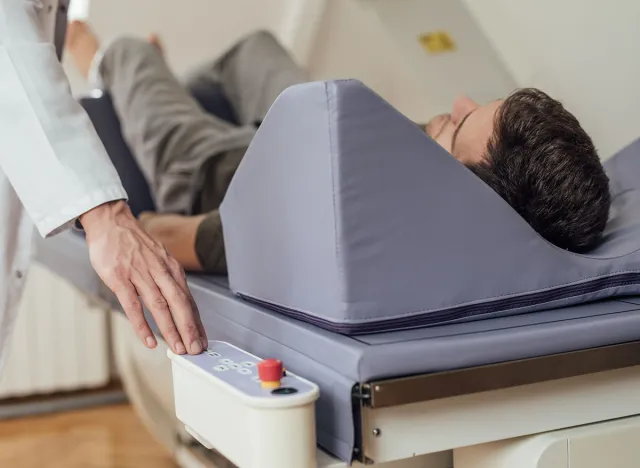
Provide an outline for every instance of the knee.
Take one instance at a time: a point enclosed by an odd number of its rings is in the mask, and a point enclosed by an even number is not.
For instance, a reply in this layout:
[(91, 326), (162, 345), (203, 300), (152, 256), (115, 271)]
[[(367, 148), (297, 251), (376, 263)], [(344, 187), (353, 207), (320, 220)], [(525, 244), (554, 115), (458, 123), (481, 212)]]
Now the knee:
[(242, 42), (247, 45), (257, 46), (262, 47), (274, 47), (282, 48), (282, 45), (273, 33), (267, 30), (259, 30), (252, 33), (246, 37)]
[(265, 29), (261, 29), (254, 32), (247, 36), (248, 39), (252, 39), (262, 41), (274, 41), (278, 42), (274, 34), (270, 31)]
[(154, 46), (143, 40), (137, 38), (124, 36), (116, 39), (107, 46), (104, 53), (100, 68), (104, 82), (109, 82), (109, 76), (124, 66), (132, 66), (154, 60), (157, 55), (157, 52)]
[(145, 51), (148, 49), (152, 49), (153, 46), (144, 40), (138, 38), (126, 36), (123, 36), (116, 39), (110, 43), (105, 51), (105, 55), (110, 54), (126, 54), (135, 53), (141, 51)]

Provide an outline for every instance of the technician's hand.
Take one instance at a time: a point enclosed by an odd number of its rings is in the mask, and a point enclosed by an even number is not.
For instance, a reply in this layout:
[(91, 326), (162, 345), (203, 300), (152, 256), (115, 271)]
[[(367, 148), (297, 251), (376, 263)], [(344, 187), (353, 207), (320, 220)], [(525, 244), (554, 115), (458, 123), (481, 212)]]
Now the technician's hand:
[(200, 354), (207, 346), (207, 337), (196, 306), (187, 285), (184, 270), (171, 255), (145, 232), (123, 200), (102, 205), (82, 215), (80, 219), (86, 233), (92, 265), (105, 284), (115, 293), (139, 338), (150, 348), (154, 348), (157, 342), (144, 316), (141, 299), (151, 312), (165, 340), (176, 354)]

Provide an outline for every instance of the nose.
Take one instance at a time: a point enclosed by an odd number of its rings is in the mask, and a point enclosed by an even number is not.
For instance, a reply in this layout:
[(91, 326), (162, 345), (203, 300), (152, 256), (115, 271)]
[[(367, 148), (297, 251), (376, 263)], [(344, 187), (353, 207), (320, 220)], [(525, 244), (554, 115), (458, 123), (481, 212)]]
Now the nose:
[(470, 98), (464, 95), (460, 95), (454, 100), (453, 107), (451, 117), (452, 123), (457, 126), (460, 122), (463, 119), (470, 113), (479, 107), (477, 103)]

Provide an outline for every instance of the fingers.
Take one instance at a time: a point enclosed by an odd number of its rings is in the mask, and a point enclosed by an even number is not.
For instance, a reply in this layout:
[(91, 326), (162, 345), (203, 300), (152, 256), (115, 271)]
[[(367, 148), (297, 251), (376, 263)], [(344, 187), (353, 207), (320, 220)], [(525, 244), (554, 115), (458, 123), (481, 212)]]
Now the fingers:
[(153, 317), (162, 335), (175, 354), (199, 354), (208, 347), (204, 328), (200, 320), (195, 303), (188, 291), (186, 280), (182, 279), (182, 285), (175, 281), (169, 271), (155, 266), (153, 279), (146, 269), (144, 273), (137, 271), (130, 275), (131, 281), (118, 280), (116, 286), (112, 288), (130, 321), (137, 336), (149, 348), (157, 347), (157, 342), (144, 316), (142, 301), (146, 305)]
[(134, 283), (144, 302), (151, 312), (166, 341), (177, 354), (200, 354), (208, 345), (205, 339), (204, 328), (201, 324), (195, 303), (189, 291), (184, 272), (174, 259), (167, 254), (165, 249), (156, 244), (149, 249), (143, 249), (142, 262), (137, 264), (134, 274)]
[(208, 339), (205, 328), (201, 320), (200, 314), (196, 312), (197, 324), (198, 330), (200, 335), (202, 344), (203, 346), (203, 350), (206, 350), (208, 347)]
[(208, 346), (208, 338), (196, 303), (189, 289), (186, 279), (186, 275), (184, 270), (180, 264), (174, 259), (169, 257), (165, 260), (169, 268), (171, 274), (178, 285), (187, 295), (188, 300), (190, 301), (191, 307), (199, 333), (204, 351)]
[(184, 288), (180, 286), (171, 273), (167, 265), (163, 265), (166, 267), (163, 271), (153, 271), (154, 279), (162, 295), (165, 298), (173, 316), (173, 320), (187, 349), (190, 354), (200, 354), (204, 349), (203, 343), (204, 337), (199, 326), (199, 318), (195, 308), (193, 299), (189, 293), (185, 283)]
[(152, 349), (156, 347), (157, 342), (144, 316), (142, 305), (138, 297), (137, 291), (131, 282), (127, 281), (118, 280), (115, 286), (111, 288), (124, 310), (137, 336), (148, 348)]
[(138, 272), (135, 276), (134, 282), (142, 300), (151, 313), (163, 337), (174, 353), (179, 354), (185, 354), (188, 350), (174, 321), (169, 304), (151, 276), (147, 273), (142, 273)]

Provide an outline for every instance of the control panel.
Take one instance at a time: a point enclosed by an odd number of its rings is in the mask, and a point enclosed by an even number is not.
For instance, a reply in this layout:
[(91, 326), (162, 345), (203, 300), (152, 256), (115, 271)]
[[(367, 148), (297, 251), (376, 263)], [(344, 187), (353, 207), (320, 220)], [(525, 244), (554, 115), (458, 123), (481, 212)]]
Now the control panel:
[(187, 355), (180, 356), (184, 359), (250, 397), (273, 398), (281, 398), (288, 395), (314, 394), (317, 390), (316, 386), (292, 374), (286, 370), (282, 362), (276, 359), (261, 359), (226, 342), (214, 341), (209, 341), (208, 349), (200, 355), (193, 356)]
[(271, 357), (264, 360), (226, 342), (209, 341), (207, 350), (197, 356), (177, 355), (168, 350), (167, 354), (171, 361), (176, 415), (191, 435), (207, 448), (213, 448), (236, 466), (244, 468), (280, 468), (284, 467), (311, 468), (316, 466), (316, 446), (315, 403), (319, 396), (319, 387), (313, 383), (289, 372), (282, 360)]

